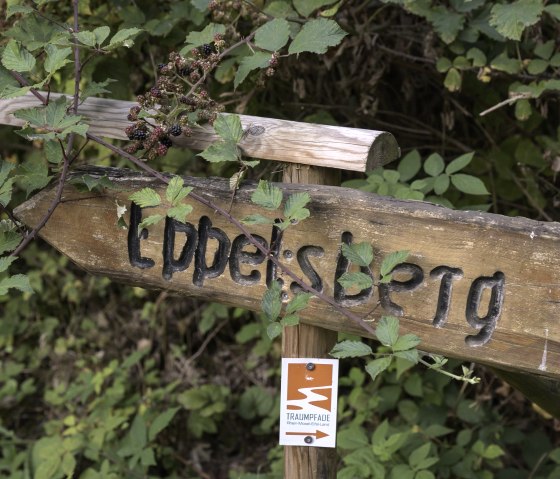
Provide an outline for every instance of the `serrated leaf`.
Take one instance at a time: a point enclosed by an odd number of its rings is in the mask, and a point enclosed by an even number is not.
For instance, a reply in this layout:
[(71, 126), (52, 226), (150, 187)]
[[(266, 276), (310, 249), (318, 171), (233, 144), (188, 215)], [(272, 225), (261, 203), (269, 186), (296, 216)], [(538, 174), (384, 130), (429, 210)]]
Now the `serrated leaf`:
[(429, 175), (433, 177), (437, 176), (443, 172), (445, 166), (443, 158), (437, 153), (432, 153), (427, 159), (424, 164), (424, 171)]
[(150, 426), (148, 434), (148, 440), (153, 441), (161, 431), (167, 427), (173, 418), (180, 408), (176, 407), (167, 410), (158, 415), (153, 421)]
[(6, 207), (11, 200), (12, 196), (12, 186), (15, 178), (11, 178), (4, 182), (0, 182), (0, 206)]
[(10, 17), (15, 14), (21, 13), (26, 15), (34, 12), (33, 8), (23, 5), (16, 5), (12, 4), (7, 7), (6, 12), (6, 20)]
[(392, 361), (392, 357), (382, 357), (369, 362), (365, 367), (366, 372), (371, 376), (372, 380), (375, 380), (378, 375), (389, 367)]
[(381, 264), (380, 269), (380, 274), (384, 277), (390, 274), (393, 269), (399, 264), (403, 263), (409, 255), (409, 250), (401, 250), (399, 251), (392, 252), (384, 257)]
[(306, 23), (301, 30), (296, 36), (289, 47), (289, 54), (298, 54), (304, 52), (309, 52), (323, 54), (327, 51), (329, 47), (338, 45), (347, 34), (335, 21), (328, 19), (321, 18), (312, 20)]
[(294, 6), (300, 15), (304, 17), (308, 17), (311, 13), (320, 8), (331, 5), (337, 1), (335, 0), (294, 0), (293, 3)]
[(288, 218), (293, 216), (307, 205), (311, 199), (309, 194), (306, 191), (301, 193), (295, 193), (290, 195), (286, 201), (284, 209), (284, 216)]
[(449, 175), (443, 173), (436, 178), (434, 184), (434, 190), (435, 194), (440, 195), (441, 195), (446, 192), (449, 186), (450, 182), (450, 180)]
[(184, 187), (184, 179), (178, 176), (174, 176), (170, 181), (166, 189), (166, 198), (169, 203), (173, 206), (177, 206), (179, 202), (183, 200), (193, 189), (193, 187)]
[(267, 224), (272, 224), (276, 221), (273, 219), (268, 218), (260, 214), (252, 214), (245, 217), (241, 220), (242, 223), (250, 225)]
[(95, 44), (100, 45), (106, 40), (110, 33), (110, 28), (107, 26), (101, 26), (94, 29), (93, 33), (95, 37)]
[(280, 50), (281, 48), (285, 46), (289, 39), (290, 33), (290, 26), (287, 20), (280, 18), (275, 18), (258, 28), (255, 33), (255, 43), (258, 47), (272, 52)]
[(302, 310), (307, 307), (308, 303), (312, 296), (312, 294), (308, 293), (297, 293), (294, 297), (286, 306), (286, 314), (290, 314), (298, 312)]
[(86, 86), (82, 91), (80, 97), (82, 101), (92, 96), (97, 96), (104, 93), (110, 93), (110, 90), (106, 89), (105, 87), (112, 83), (116, 82), (117, 80), (109, 78), (101, 82), (96, 82), (92, 81), (86, 85)]
[(16, 274), (16, 275), (5, 278), (0, 281), (0, 296), (6, 294), (11, 289), (17, 289), (23, 292), (33, 293), (33, 289), (31, 287), (29, 282), (29, 278), (25, 275), (21, 274)]
[(536, 24), (539, 20), (544, 9), (543, 0), (518, 0), (502, 4), (496, 4), (492, 7), (490, 20), (489, 21), (490, 25), (494, 26), (499, 33), (505, 37), (512, 40), (520, 40), (522, 34), (526, 27)]
[(17, 183), (26, 190), (26, 194), (28, 197), (30, 193), (38, 189), (45, 187), (49, 182), (51, 177), (48, 174), (48, 168), (45, 159), (38, 157), (31, 157), (21, 165), (18, 171)]
[(260, 180), (258, 185), (251, 197), (252, 202), (260, 206), (270, 210), (275, 210), (280, 207), (283, 197), (282, 189), (279, 188), (264, 180)]
[(155, 214), (144, 218), (140, 224), (138, 226), (138, 233), (140, 233), (142, 229), (152, 225), (157, 224), (162, 220), (166, 217), (165, 216), (160, 214)]
[(279, 316), (281, 311), (282, 305), (281, 295), (282, 289), (278, 281), (273, 281), (270, 286), (264, 294), (261, 304), (262, 310), (265, 315), (269, 321), (275, 321)]
[(406, 182), (413, 178), (420, 171), (421, 165), (421, 158), (419, 153), (417, 150), (413, 150), (404, 156), (399, 163), (397, 170), (400, 176), (400, 180), (403, 182)]
[(489, 193), (484, 184), (480, 179), (471, 175), (463, 174), (459, 174), (451, 175), (451, 181), (454, 186), (460, 191), (464, 193), (475, 195), (485, 195), (489, 194)]
[(15, 250), (20, 243), (22, 239), (21, 235), (15, 231), (0, 231), (0, 254), (11, 251)]
[(390, 316), (383, 316), (379, 322), (375, 332), (377, 338), (383, 345), (388, 346), (393, 346), (396, 342), (398, 338), (399, 325), (399, 321), (397, 318)]
[(357, 265), (365, 267), (369, 267), (369, 266), (373, 260), (373, 249), (370, 243), (364, 242), (359, 243), (354, 243), (349, 245), (343, 242), (341, 249), (343, 256), (351, 262)]
[(204, 44), (208, 44), (212, 43), (215, 35), (218, 34), (225, 34), (226, 28), (224, 24), (209, 23), (203, 30), (199, 32), (191, 32), (187, 35), (186, 40), (187, 46), (181, 50), (182, 55), (183, 54), (194, 48), (198, 47)]
[(90, 47), (94, 47), (96, 43), (96, 38), (95, 34), (91, 31), (82, 30), (82, 31), (77, 32), (75, 36), (79, 42), (85, 45)]
[(397, 341), (393, 344), (392, 348), (394, 352), (401, 351), (406, 351), (415, 348), (421, 341), (416, 335), (412, 334), (407, 334), (398, 337)]
[(496, 57), (492, 60), (490, 65), (493, 69), (511, 74), (515, 74), (521, 72), (522, 64), (520, 60), (515, 58), (511, 58), (508, 56), (506, 50), (504, 52)]
[(8, 256), (6, 257), (0, 257), (0, 273), (1, 273), (7, 270), (12, 263), (18, 259), (17, 257), (13, 256)]
[(361, 290), (369, 288), (373, 285), (373, 281), (371, 277), (365, 273), (359, 272), (346, 272), (338, 279), (338, 283), (346, 289), (349, 289), (353, 287)]
[(281, 335), (283, 328), (280, 322), (271, 322), (267, 327), (267, 336), (272, 340)]
[(338, 343), (332, 349), (329, 354), (334, 357), (340, 359), (344, 358), (361, 357), (373, 354), (371, 347), (361, 341), (346, 340)]
[(135, 203), (142, 208), (152, 207), (157, 206), (161, 204), (161, 197), (156, 191), (151, 188), (144, 188), (141, 190), (136, 192), (129, 196), (129, 200), (133, 201)]
[(118, 47), (122, 45), (129, 48), (134, 44), (132, 38), (142, 31), (141, 29), (137, 28), (126, 28), (118, 31), (111, 39), (108, 46), (106, 48), (110, 50)]
[(214, 122), (213, 127), (215, 131), (223, 140), (237, 143), (243, 138), (243, 130), (239, 115), (231, 114), (229, 115), (219, 114)]
[(192, 205), (186, 204), (181, 204), (168, 209), (166, 214), (167, 216), (175, 219), (180, 222), (185, 222), (187, 216), (191, 213), (193, 209)]
[(271, 58), (270, 53), (262, 52), (255, 52), (253, 55), (245, 56), (241, 61), (236, 72), (234, 80), (234, 89), (236, 89), (247, 77), (251, 71), (260, 68), (265, 68), (269, 66), (269, 62)]
[(69, 48), (60, 48), (50, 44), (45, 46), (45, 50), (47, 55), (44, 65), (45, 71), (52, 74), (67, 64), (71, 62), (67, 57), (72, 53), (72, 49), (68, 47)]
[(202, 152), (197, 155), (200, 156), (212, 163), (215, 163), (227, 161), (238, 161), (240, 158), (240, 151), (237, 145), (237, 142), (229, 141), (217, 141), (212, 144)]
[(471, 152), (460, 156), (456, 158), (448, 164), (446, 168), (445, 167), (445, 172), (449, 175), (453, 174), (461, 170), (467, 166), (472, 160), (475, 152)]
[(1, 62), (3, 66), (9, 70), (13, 70), (19, 72), (27, 72), (32, 70), (36, 63), (35, 57), (18, 42), (14, 40), (10, 40), (3, 51)]
[(300, 319), (298, 315), (294, 314), (290, 314), (290, 315), (285, 316), (281, 321), (282, 326), (295, 326), (299, 324), (300, 323)]

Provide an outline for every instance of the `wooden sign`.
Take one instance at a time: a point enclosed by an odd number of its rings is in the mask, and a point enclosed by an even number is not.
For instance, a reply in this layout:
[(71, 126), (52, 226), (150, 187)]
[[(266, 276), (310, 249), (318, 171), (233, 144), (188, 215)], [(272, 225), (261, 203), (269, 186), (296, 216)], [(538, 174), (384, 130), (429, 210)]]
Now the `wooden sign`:
[[(306, 190), (311, 196), (311, 217), (283, 232), (271, 225), (248, 227), (255, 237), (302, 278), (343, 306), (371, 320), (389, 314), (401, 317), (401, 333), (412, 332), (422, 338), (421, 349), (450, 356), (559, 378), (560, 370), (560, 224), (472, 212), (455, 211), (427, 203), (389, 199), (351, 189), (323, 186), (278, 184), (286, 196)], [(89, 272), (148, 288), (159, 288), (251, 309), (258, 309), (267, 284), (279, 277), (288, 301), (300, 287), (276, 268), (272, 261), (249, 244), (243, 234), (215, 211), (189, 200), (194, 208), (185, 223), (168, 220), (138, 233), (137, 227), (143, 217), (160, 212), (157, 208), (142, 209), (128, 201), (129, 194), (147, 186), (163, 192), (165, 185), (153, 178), (123, 170), (95, 169), (88, 174), (107, 175), (122, 188), (97, 193), (79, 193), (71, 184), (64, 188), (62, 201), (40, 236)], [(341, 243), (370, 242), (376, 254), (371, 268), (376, 276), (383, 256), (398, 250), (410, 250), (409, 259), (395, 268), (391, 283), (359, 291), (345, 291), (336, 280), (351, 267), (341, 252)], [(306, 322), (325, 328), (366, 335), (362, 329), (323, 302), (313, 298), (302, 316)], [(227, 209), (231, 198), (227, 180), (186, 178), (185, 182), (200, 195)], [(16, 210), (17, 217), (30, 226), (38, 224), (55, 195), (53, 186), (36, 195)], [(230, 214), (239, 219), (251, 213), (267, 213), (249, 201), (255, 185), (243, 185), (237, 193)], [(117, 208), (125, 206), (128, 229), (117, 228)]]

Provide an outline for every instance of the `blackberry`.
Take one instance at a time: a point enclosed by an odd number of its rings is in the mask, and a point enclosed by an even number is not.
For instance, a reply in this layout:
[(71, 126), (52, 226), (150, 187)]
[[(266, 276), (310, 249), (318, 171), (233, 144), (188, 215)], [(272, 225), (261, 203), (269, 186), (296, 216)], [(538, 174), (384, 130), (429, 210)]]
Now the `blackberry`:
[(147, 138), (147, 132), (144, 130), (137, 129), (132, 132), (132, 139), (137, 140), (143, 140)]
[(181, 126), (177, 124), (174, 124), (169, 128), (168, 133), (173, 136), (179, 136), (181, 133)]
[(214, 46), (211, 44), (203, 44), (200, 48), (200, 50), (203, 56), (207, 57), (214, 53)]
[(166, 68), (167, 64), (162, 64), (164, 63), (160, 64), (157, 67), (158, 71), (161, 71), (165, 66)]
[(191, 74), (193, 70), (192, 69), (191, 67), (185, 67), (180, 71), (180, 75), (184, 77), (185, 77)]
[(165, 136), (164, 137), (160, 139), (160, 143), (164, 146), (168, 148), (172, 146), (173, 144), (169, 137)]

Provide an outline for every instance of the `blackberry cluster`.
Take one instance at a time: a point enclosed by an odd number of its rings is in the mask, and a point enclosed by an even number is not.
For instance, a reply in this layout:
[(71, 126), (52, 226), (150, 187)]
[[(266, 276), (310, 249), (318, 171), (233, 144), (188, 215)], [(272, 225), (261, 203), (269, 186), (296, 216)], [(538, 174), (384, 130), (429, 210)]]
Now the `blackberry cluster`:
[(178, 124), (174, 124), (169, 128), (168, 133), (172, 136), (178, 136), (181, 134), (182, 130), (181, 126)]

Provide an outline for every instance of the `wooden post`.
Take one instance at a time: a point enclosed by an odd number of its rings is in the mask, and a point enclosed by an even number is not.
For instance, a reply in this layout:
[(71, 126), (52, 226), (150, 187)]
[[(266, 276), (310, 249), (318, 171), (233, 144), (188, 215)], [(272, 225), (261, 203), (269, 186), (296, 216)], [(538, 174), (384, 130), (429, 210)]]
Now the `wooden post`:
[[(330, 448), (295, 446), (284, 446), (284, 478), (289, 479), (336, 479), (337, 457), (336, 448)], [(288, 358), (308, 357), (313, 358), (326, 358), (337, 340), (337, 333), (323, 328), (306, 324), (301, 324), (297, 326), (284, 328), (282, 339), (282, 356)], [(340, 184), (340, 171), (337, 170), (297, 164), (288, 166), (284, 169), (283, 182), (290, 183), (336, 185)]]

